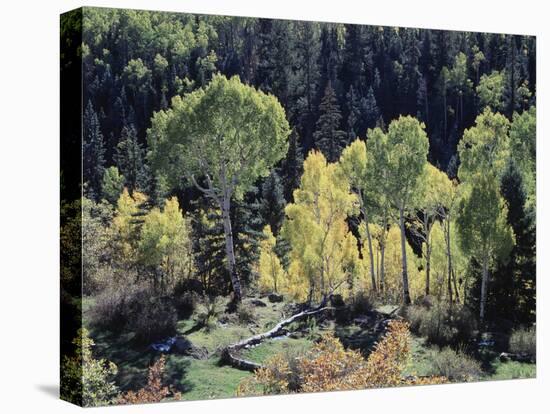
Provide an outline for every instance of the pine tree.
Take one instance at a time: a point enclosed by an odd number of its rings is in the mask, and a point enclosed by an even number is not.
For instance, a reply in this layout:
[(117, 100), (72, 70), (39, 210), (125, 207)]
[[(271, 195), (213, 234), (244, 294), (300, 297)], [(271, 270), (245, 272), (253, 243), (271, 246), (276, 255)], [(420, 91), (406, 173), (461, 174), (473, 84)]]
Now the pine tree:
[(273, 234), (277, 237), (284, 218), (284, 208), (286, 203), (283, 193), (283, 188), (280, 177), (275, 169), (273, 170), (262, 185), (262, 197), (260, 201), (260, 212), (265, 223), (269, 225)]
[(521, 323), (533, 322), (536, 308), (535, 298), (536, 278), (536, 228), (534, 211), (530, 211), (526, 204), (527, 199), (521, 174), (514, 161), (511, 158), (501, 179), (501, 192), (508, 205), (508, 213), (507, 220), (514, 232), (516, 243), (512, 250), (510, 260), (501, 271), (497, 270), (499, 277), (503, 279), (503, 283), (499, 283), (500, 290), (496, 285), (493, 289), (495, 304), (498, 313), (506, 310), (515, 312), (509, 315), (510, 319), (515, 319)]
[(284, 190), (284, 196), (287, 201), (291, 202), (293, 199), (293, 191), (299, 187), (301, 177), (303, 170), (303, 164), (304, 160), (302, 150), (299, 141), (298, 134), (294, 128), (289, 137), (289, 148), (282, 167)]
[(334, 90), (329, 82), (325, 90), (325, 93), (320, 105), (320, 116), (316, 124), (316, 130), (314, 134), (315, 145), (317, 149), (323, 152), (329, 162), (335, 162), (339, 157), (342, 150), (347, 143), (347, 138), (345, 132), (340, 129), (340, 125), (342, 117)]
[(259, 257), (260, 243), (263, 238), (263, 229), (264, 225), (262, 217), (260, 213), (260, 204), (258, 201), (258, 189), (254, 186), (241, 201), (236, 201), (232, 206), (231, 214), (235, 239), (235, 245), (236, 267), (241, 279), (245, 286), (249, 286), (257, 277), (254, 270)]
[(125, 178), (125, 183), (130, 191), (137, 190), (144, 190), (148, 188), (148, 184), (147, 170), (144, 158), (144, 150), (138, 141), (137, 132), (133, 125), (123, 127), (120, 141), (116, 148), (115, 160), (119, 169)]
[(101, 188), (105, 167), (105, 155), (104, 140), (97, 114), (94, 109), (91, 101), (89, 101), (84, 114), (84, 123), (83, 127), (84, 131), (83, 142), (83, 177), (88, 186), (86, 190), (89, 197), (97, 201), (98, 198), (101, 194)]
[(342, 68), (340, 74), (340, 78), (346, 91), (350, 86), (354, 86), (358, 91), (363, 83), (362, 80), (364, 74), (363, 71), (363, 59), (365, 55), (365, 48), (363, 30), (363, 26), (352, 24), (347, 24), (345, 27), (345, 44), (343, 52), (343, 57)]
[(381, 113), (377, 104), (376, 98), (372, 87), (369, 87), (364, 102), (361, 106), (364, 106), (365, 122), (365, 128), (368, 129), (375, 128), (381, 117)]

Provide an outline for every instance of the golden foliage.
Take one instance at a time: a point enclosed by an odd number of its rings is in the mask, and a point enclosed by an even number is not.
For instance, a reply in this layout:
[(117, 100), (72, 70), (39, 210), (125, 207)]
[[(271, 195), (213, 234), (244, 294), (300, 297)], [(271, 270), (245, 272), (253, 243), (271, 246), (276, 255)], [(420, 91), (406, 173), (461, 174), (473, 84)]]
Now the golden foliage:
[[(330, 335), (326, 335), (309, 351), (303, 357), (299, 358), (298, 365), (300, 384), (299, 392), (312, 392), (362, 389), (367, 388), (397, 386), (402, 385), (439, 384), (447, 382), (447, 378), (439, 377), (419, 378), (415, 376), (404, 378), (402, 373), (410, 357), (410, 334), (407, 322), (394, 320), (388, 323), (388, 331), (366, 360), (362, 356), (358, 351), (345, 349), (338, 339)], [(275, 394), (288, 392), (288, 379), (291, 372), (288, 361), (281, 355), (277, 355), (266, 362), (265, 366), (256, 371), (254, 377), (244, 380), (239, 386), (237, 395), (252, 395)]]
[(289, 241), (291, 248), (290, 256), (291, 260), (289, 271), (291, 277), (288, 281), (288, 294), (296, 300), (319, 299), (324, 295), (338, 290), (350, 276), (350, 270), (348, 264), (350, 256), (346, 250), (351, 246), (356, 250), (354, 243), (350, 243), (350, 239), (355, 237), (349, 233), (346, 219), (356, 211), (358, 203), (357, 197), (351, 192), (348, 179), (338, 171), (337, 164), (328, 163), (322, 153), (313, 150), (304, 162), (304, 170), (300, 186), (294, 193), (295, 202), (288, 205), (285, 210), (287, 217), (283, 226), (283, 236)]
[(237, 396), (268, 395), (271, 394), (283, 394), (289, 392), (289, 378), (291, 371), (288, 361), (282, 354), (277, 354), (267, 360), (264, 366), (256, 370), (253, 377), (246, 378), (239, 383), (236, 393)]
[(281, 283), (283, 283), (285, 274), (283, 267), (275, 251), (276, 239), (273, 234), (270, 226), (266, 225), (263, 231), (264, 238), (260, 243), (260, 253), (258, 267), (259, 278), (258, 282), (260, 290), (264, 292), (279, 292), (281, 289)]

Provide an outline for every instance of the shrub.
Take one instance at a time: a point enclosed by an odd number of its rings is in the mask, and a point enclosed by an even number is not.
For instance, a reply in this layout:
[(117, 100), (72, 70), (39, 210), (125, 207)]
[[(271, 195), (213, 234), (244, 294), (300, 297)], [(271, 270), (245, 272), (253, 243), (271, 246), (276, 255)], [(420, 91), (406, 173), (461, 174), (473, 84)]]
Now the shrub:
[(440, 377), (435, 377), (419, 379), (415, 377), (403, 378), (402, 373), (409, 356), (409, 348), (410, 336), (407, 324), (401, 321), (391, 321), (388, 325), (388, 331), (366, 360), (362, 356), (358, 351), (345, 349), (338, 339), (330, 335), (326, 335), (305, 354), (297, 359), (296, 370), (299, 380), (299, 385), (291, 389), (290, 380), (294, 374), (289, 360), (284, 358), (279, 354), (268, 361), (265, 366), (257, 370), (254, 376), (241, 382), (237, 391), (238, 395), (281, 393), (294, 389), (299, 392), (309, 392), (339, 390), (349, 390), (373, 387), (393, 386), (403, 384), (416, 384), (443, 383), (447, 379)]
[[(135, 392), (133, 391), (129, 391), (121, 396), (118, 401), (121, 404), (137, 404), (159, 402), (169, 396), (172, 392), (168, 387), (163, 385), (163, 379), (166, 361), (164, 354), (149, 368), (147, 385)], [(179, 400), (182, 396), (178, 393), (174, 393), (172, 398)]]
[(408, 307), (406, 311), (406, 317), (413, 331), (427, 338), (429, 342), (440, 346), (466, 344), (473, 338), (477, 328), (476, 319), (469, 309), (458, 304), (450, 305), (443, 302), (437, 302), (429, 308), (416, 305)]
[(198, 295), (194, 292), (184, 292), (178, 293), (174, 292), (174, 295), (172, 299), (174, 307), (175, 307), (178, 317), (182, 319), (187, 319), (192, 315), (196, 308), (198, 299)]
[(91, 320), (94, 325), (115, 332), (125, 329), (135, 333), (135, 341), (146, 343), (172, 335), (176, 332), (177, 316), (177, 311), (171, 298), (157, 296), (151, 292), (151, 288), (146, 283), (133, 287), (111, 286), (103, 291), (96, 299), (91, 311)]
[(150, 343), (156, 340), (175, 334), (177, 325), (177, 312), (169, 298), (152, 296), (148, 290), (142, 289), (135, 293), (132, 297), (127, 310), (127, 325), (129, 330), (135, 333), (134, 339), (138, 342), (143, 343)]
[(236, 312), (239, 323), (243, 324), (247, 324), (254, 323), (256, 320), (256, 315), (254, 311), (253, 307), (248, 304), (244, 303), (240, 303), (237, 307), (237, 308)]
[(351, 305), (351, 311), (352, 315), (360, 315), (368, 313), (372, 311), (373, 307), (371, 299), (367, 293), (363, 291), (358, 292), (353, 298)]
[(480, 363), (462, 351), (460, 350), (457, 351), (445, 346), (442, 350), (434, 350), (429, 353), (430, 363), (428, 373), (429, 375), (445, 377), (452, 381), (470, 381), (479, 379), (482, 374), (482, 371)]
[(83, 328), (78, 331), (77, 337), (72, 341), (76, 348), (75, 356), (71, 357), (65, 356), (62, 365), (60, 394), (63, 399), (76, 404), (80, 404), (84, 406), (99, 406), (111, 404), (118, 394), (118, 388), (112, 379), (117, 373), (117, 368), (115, 364), (109, 361), (102, 359), (94, 359), (92, 353), (92, 348), (95, 342), (90, 338), (87, 330)]
[(536, 358), (536, 327), (530, 328), (520, 328), (512, 331), (509, 341), (509, 348), (511, 352), (528, 354), (534, 358)]
[(93, 325), (102, 328), (109, 330), (113, 332), (119, 331), (126, 326), (128, 307), (132, 301), (132, 297), (135, 293), (135, 289), (114, 285), (106, 288), (95, 298), (95, 302), (90, 311), (90, 319)]
[(220, 299), (217, 297), (206, 296), (203, 306), (203, 311), (198, 314), (197, 320), (198, 324), (203, 326), (207, 331), (214, 329), (219, 318), (222, 312), (222, 304)]

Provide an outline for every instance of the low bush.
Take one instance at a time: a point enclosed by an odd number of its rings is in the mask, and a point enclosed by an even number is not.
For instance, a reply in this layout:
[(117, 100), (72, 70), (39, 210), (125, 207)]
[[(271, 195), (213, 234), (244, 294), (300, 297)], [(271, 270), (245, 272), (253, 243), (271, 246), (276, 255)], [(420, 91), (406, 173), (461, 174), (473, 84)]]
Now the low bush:
[(170, 396), (176, 400), (181, 400), (181, 394), (171, 392), (173, 391), (163, 384), (166, 361), (164, 354), (149, 368), (148, 375), (148, 382), (146, 386), (135, 392), (131, 391), (125, 393), (119, 398), (118, 403), (123, 404), (139, 404), (160, 402)]
[(186, 319), (190, 317), (196, 309), (198, 300), (198, 294), (189, 290), (188, 292), (174, 292), (174, 295), (172, 299), (174, 307), (175, 307), (177, 314), (180, 319)]
[(521, 328), (513, 330), (510, 337), (509, 342), (509, 348), (511, 352), (516, 353), (524, 353), (536, 358), (536, 330), (533, 326), (532, 328)]
[(237, 308), (236, 312), (239, 323), (247, 325), (248, 324), (255, 323), (256, 319), (256, 315), (254, 311), (254, 308), (249, 304), (244, 303), (240, 303), (237, 307)]
[(430, 307), (415, 305), (408, 307), (405, 313), (405, 317), (409, 322), (412, 331), (427, 338), (428, 342), (441, 346), (451, 345), (456, 346), (470, 342), (474, 338), (477, 327), (476, 319), (469, 309), (458, 304), (451, 305), (443, 302), (436, 302)]
[(170, 299), (166, 297), (159, 297), (151, 296), (150, 292), (146, 290), (140, 290), (132, 296), (132, 300), (127, 309), (127, 326), (129, 330), (135, 334), (134, 339), (140, 343), (148, 344), (156, 340), (162, 339), (175, 334), (177, 325), (177, 312)]
[(440, 350), (432, 350), (429, 355), (430, 363), (427, 374), (433, 376), (445, 377), (452, 381), (471, 381), (479, 379), (482, 374), (482, 369), (479, 362), (461, 350), (456, 350), (446, 347)]
[(352, 300), (350, 308), (351, 308), (351, 312), (353, 316), (366, 314), (372, 311), (373, 307), (371, 299), (367, 293), (363, 291), (361, 291), (355, 295)]
[(90, 311), (90, 318), (93, 325), (114, 332), (118, 332), (125, 329), (135, 333), (134, 339), (141, 343), (147, 343), (173, 335), (176, 331), (178, 313), (171, 298), (167, 297), (154, 295), (147, 284), (132, 287), (122, 286), (112, 286), (106, 289), (96, 297), (95, 302)]
[(90, 311), (90, 317), (91, 323), (95, 326), (114, 332), (120, 331), (126, 326), (128, 315), (128, 307), (132, 301), (132, 297), (135, 293), (135, 289), (114, 285), (108, 287), (95, 297), (95, 301)]
[(407, 324), (401, 321), (391, 321), (388, 325), (388, 330), (368, 358), (364, 359), (360, 352), (353, 350), (346, 350), (338, 339), (327, 334), (303, 355), (293, 359), (285, 358), (284, 354), (278, 354), (269, 359), (262, 368), (256, 370), (253, 377), (248, 377), (239, 384), (237, 395), (281, 394), (291, 391), (302, 392), (311, 392), (341, 390), (350, 390), (406, 384), (437, 384), (447, 382), (446, 378), (440, 376), (423, 378), (413, 377), (404, 378), (402, 374), (408, 359), (410, 350), (410, 336)]
[(217, 323), (220, 316), (223, 312), (222, 301), (217, 297), (212, 296), (207, 296), (204, 301), (202, 305), (202, 311), (198, 313), (197, 320), (198, 324), (203, 326), (207, 332), (215, 328)]

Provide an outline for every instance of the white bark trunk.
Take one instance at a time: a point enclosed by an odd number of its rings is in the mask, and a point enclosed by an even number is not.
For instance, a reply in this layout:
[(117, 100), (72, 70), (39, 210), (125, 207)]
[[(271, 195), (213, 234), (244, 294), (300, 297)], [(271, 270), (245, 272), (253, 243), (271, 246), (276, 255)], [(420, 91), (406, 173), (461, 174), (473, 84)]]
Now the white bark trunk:
[(482, 283), (481, 287), (480, 310), (480, 320), (483, 324), (486, 314), (486, 309), (487, 295), (489, 279), (488, 262), (488, 257), (484, 257), (482, 265)]
[(400, 223), (401, 237), (402, 266), (403, 292), (403, 298), (404, 304), (409, 305), (411, 302), (408, 279), (407, 265), (406, 246), (405, 224), (404, 221), (404, 211), (402, 206), (399, 212), (400, 216), (399, 219)]
[(242, 298), (241, 284), (236, 269), (236, 263), (234, 249), (234, 245), (230, 215), (230, 204), (229, 199), (223, 199), (222, 211), (222, 215), (224, 230), (226, 254), (227, 258), (227, 269), (231, 279), (234, 295), (234, 299), (236, 302), (240, 302)]

